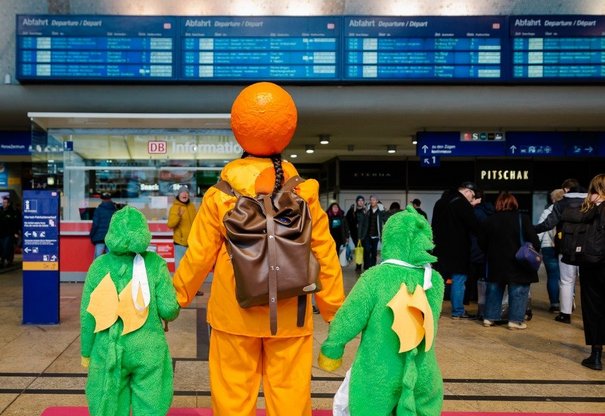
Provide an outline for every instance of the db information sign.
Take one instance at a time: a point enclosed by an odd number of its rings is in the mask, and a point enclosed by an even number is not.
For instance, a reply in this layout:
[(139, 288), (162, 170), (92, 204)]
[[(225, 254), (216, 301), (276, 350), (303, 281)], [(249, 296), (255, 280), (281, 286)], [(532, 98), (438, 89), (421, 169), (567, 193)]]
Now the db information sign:
[(149, 141), (148, 144), (148, 153), (151, 154), (166, 154), (167, 152), (167, 142), (165, 141)]

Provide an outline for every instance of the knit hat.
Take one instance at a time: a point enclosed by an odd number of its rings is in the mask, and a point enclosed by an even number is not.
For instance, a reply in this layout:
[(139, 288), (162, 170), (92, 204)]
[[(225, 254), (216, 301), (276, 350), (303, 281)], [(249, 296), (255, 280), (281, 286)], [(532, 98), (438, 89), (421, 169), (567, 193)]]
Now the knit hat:
[(365, 199), (362, 195), (358, 195), (355, 200), (356, 202), (360, 200), (360, 199), (365, 201)]
[(111, 199), (111, 194), (107, 192), (103, 192), (101, 195), (101, 199), (103, 200), (107, 200)]
[(177, 193), (176, 191), (176, 196), (180, 195), (183, 192), (188, 192), (186, 193), (190, 194), (189, 188), (187, 186), (183, 185), (181, 185), (178, 189)]

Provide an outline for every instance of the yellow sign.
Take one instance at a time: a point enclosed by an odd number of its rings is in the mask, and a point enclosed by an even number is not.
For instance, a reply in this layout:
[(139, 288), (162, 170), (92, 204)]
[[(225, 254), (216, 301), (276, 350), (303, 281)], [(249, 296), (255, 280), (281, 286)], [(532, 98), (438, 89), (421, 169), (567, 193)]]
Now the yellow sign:
[(31, 262), (23, 261), (23, 270), (44, 271), (55, 271), (59, 270), (59, 262)]

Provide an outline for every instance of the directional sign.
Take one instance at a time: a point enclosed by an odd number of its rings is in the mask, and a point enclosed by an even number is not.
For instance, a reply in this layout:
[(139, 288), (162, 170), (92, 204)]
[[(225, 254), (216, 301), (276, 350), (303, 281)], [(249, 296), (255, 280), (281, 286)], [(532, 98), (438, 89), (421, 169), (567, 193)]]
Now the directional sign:
[(59, 210), (60, 204), (58, 191), (44, 190), (45, 191), (25, 190), (23, 198), (23, 324), (55, 324), (59, 322), (59, 246), (58, 242), (59, 232)]
[(417, 156), (421, 157), (434, 156), (504, 156), (505, 152), (505, 141), (461, 141), (460, 137), (460, 132), (420, 132), (416, 134), (418, 139), (417, 152)]
[(551, 157), (557, 156), (558, 157), (564, 156), (564, 137), (563, 133), (555, 132), (507, 132), (506, 152), (506, 156), (525, 157), (542, 157), (546, 156)]
[(421, 167), (428, 168), (435, 168), (440, 166), (440, 158), (441, 157), (432, 155), (430, 156), (425, 156), (420, 158), (421, 166)]

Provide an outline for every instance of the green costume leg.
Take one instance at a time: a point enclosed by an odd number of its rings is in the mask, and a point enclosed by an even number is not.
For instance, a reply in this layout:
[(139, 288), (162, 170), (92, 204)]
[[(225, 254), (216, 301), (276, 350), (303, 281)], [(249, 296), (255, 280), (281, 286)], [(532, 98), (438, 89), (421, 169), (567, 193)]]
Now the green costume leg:
[(376, 371), (370, 372), (363, 370), (355, 371), (355, 364), (351, 371), (351, 380), (349, 396), (351, 416), (391, 416), (398, 403), (401, 386), (393, 386), (393, 380), (397, 385), (402, 376), (400, 369), (394, 368), (389, 368), (375, 363), (376, 367)]
[(167, 414), (173, 399), (173, 371), (170, 357), (167, 352), (163, 358), (159, 358), (152, 362), (144, 366), (140, 366), (134, 369), (131, 375), (130, 383), (132, 390), (132, 402), (133, 416), (163, 416)]
[(440, 416), (443, 402), (443, 381), (439, 371), (435, 371), (438, 367), (435, 351), (434, 349), (418, 357), (417, 361), (418, 371), (418, 379), (415, 388), (414, 393), (416, 401), (417, 416)]

